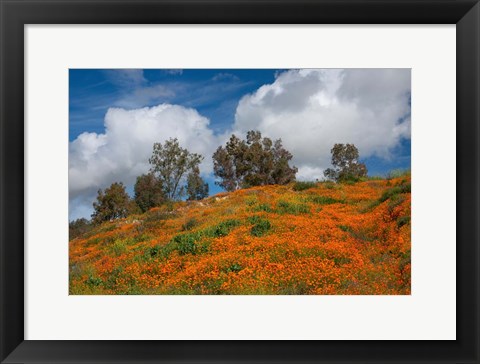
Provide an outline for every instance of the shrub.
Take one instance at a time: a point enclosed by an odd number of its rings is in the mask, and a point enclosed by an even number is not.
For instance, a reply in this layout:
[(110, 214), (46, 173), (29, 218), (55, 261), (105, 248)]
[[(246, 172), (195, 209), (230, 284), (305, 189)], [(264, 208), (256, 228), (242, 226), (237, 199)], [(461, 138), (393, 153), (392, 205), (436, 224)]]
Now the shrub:
[(115, 256), (119, 256), (123, 254), (127, 250), (125, 241), (120, 240), (116, 240), (112, 246), (112, 250)]
[(376, 234), (375, 227), (370, 227), (366, 226), (359, 228), (354, 229), (350, 226), (344, 225), (338, 225), (338, 228), (345, 232), (349, 233), (354, 239), (360, 240), (366, 242), (370, 242), (375, 240), (376, 239), (375, 232)]
[[(167, 256), (174, 250), (178, 250), (181, 255), (202, 253), (208, 251), (208, 243), (202, 244), (195, 244), (205, 238), (213, 238), (227, 236), (233, 228), (240, 225), (240, 221), (235, 219), (230, 219), (228, 220), (224, 221), (217, 225), (200, 231), (181, 234), (175, 236), (171, 240), (165, 247), (164, 252)], [(152, 257), (158, 255), (163, 251), (157, 250)]]
[(258, 205), (252, 210), (256, 212), (260, 211), (271, 212), (273, 211), (273, 210), (269, 204), (263, 203)]
[(190, 234), (186, 234), (184, 235), (180, 235), (175, 237), (173, 240), (176, 244), (176, 247), (178, 251), (181, 255), (192, 254), (196, 254), (197, 250), (197, 246), (196, 246), (195, 242), (197, 239), (196, 235)]
[(148, 250), (148, 252), (151, 257), (155, 257), (157, 256), (159, 251), (159, 247), (157, 246), (153, 247)]
[(400, 259), (400, 269), (403, 270), (406, 265), (411, 263), (411, 250), (408, 250), (408, 251), (400, 253), (399, 257)]
[(257, 197), (255, 196), (248, 196), (246, 199), (246, 203), (248, 206), (252, 206), (256, 204), (257, 202)]
[(103, 282), (103, 280), (101, 278), (90, 275), (85, 281), (86, 284), (93, 287), (96, 287), (102, 284)]
[(152, 237), (150, 235), (143, 233), (142, 233), (135, 236), (131, 239), (131, 243), (136, 243), (149, 241)]
[(147, 250), (147, 254), (146, 259), (159, 257), (163, 259), (168, 258), (172, 252), (176, 249), (176, 245), (172, 243), (168, 243), (164, 245), (158, 245), (151, 248)]
[(225, 221), (206, 231), (208, 236), (211, 237), (222, 237), (228, 235), (232, 229), (240, 225), (240, 221), (235, 219), (230, 219)]
[(296, 181), (293, 187), (293, 190), (297, 191), (301, 191), (309, 189), (316, 187), (316, 183), (311, 181), (298, 181), (297, 183)]
[(198, 221), (194, 218), (189, 218), (182, 226), (182, 230), (184, 231), (188, 231), (192, 229), (196, 226), (198, 225)]
[(328, 189), (334, 189), (335, 187), (335, 183), (331, 181), (327, 181), (323, 183), (323, 186)]
[(236, 263), (235, 263), (231, 265), (226, 269), (227, 274), (228, 273), (230, 272), (237, 273), (243, 269), (242, 266)]
[(309, 200), (316, 204), (322, 205), (326, 205), (338, 203), (342, 203), (344, 201), (339, 200), (326, 196), (312, 196)]
[(351, 259), (347, 257), (334, 257), (333, 260), (335, 265), (338, 266), (345, 264), (351, 263)]
[(307, 205), (299, 203), (293, 203), (285, 201), (280, 201), (277, 206), (279, 211), (279, 213), (286, 213), (296, 215), (304, 213), (309, 213), (310, 211)]
[(258, 222), (262, 219), (261, 217), (257, 215), (252, 215), (254, 216), (249, 216), (247, 219), (247, 221), (251, 224), (256, 224)]
[(397, 227), (399, 228), (405, 225), (410, 224), (411, 218), (410, 216), (404, 216), (399, 218), (398, 217), (397, 223)]
[(403, 193), (410, 193), (411, 191), (411, 184), (409, 183), (407, 184), (403, 184), (390, 188), (384, 192), (380, 198), (379, 199), (380, 202), (384, 202), (394, 196)]
[(263, 236), (267, 234), (271, 228), (271, 225), (269, 221), (265, 219), (259, 219), (251, 229), (251, 235), (258, 237), (259, 237)]
[(93, 225), (91, 222), (84, 218), (80, 218), (69, 223), (69, 240), (71, 240), (79, 236), (91, 231), (93, 229)]
[(398, 217), (400, 212), (395, 210), (395, 208), (399, 206), (405, 201), (405, 197), (401, 195), (397, 194), (391, 197), (388, 202), (387, 209), (388, 215), (391, 220), (396, 220)]
[(353, 185), (357, 183), (358, 182), (362, 181), (362, 179), (357, 177), (347, 176), (349, 177), (346, 177), (341, 180), (338, 181), (346, 185)]
[(106, 280), (103, 284), (106, 289), (115, 289), (117, 285), (118, 280), (123, 272), (123, 267), (121, 266), (117, 266), (112, 270), (110, 274)]

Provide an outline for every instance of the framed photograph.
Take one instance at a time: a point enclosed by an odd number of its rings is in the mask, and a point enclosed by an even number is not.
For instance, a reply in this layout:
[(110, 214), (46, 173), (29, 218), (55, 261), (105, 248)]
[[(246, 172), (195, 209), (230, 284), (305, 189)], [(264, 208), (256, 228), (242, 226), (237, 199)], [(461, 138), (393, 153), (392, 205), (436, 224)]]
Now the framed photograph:
[[(77, 295), (411, 295), (411, 177), (410, 170), (411, 70), (402, 68), (376, 69), (223, 69), (69, 69), (69, 76), (69, 294)], [(96, 133), (98, 121), (105, 125), (105, 132)], [(302, 128), (294, 122), (300, 118)]]
[(270, 362), (479, 362), (478, 271), (480, 11), (479, 1), (345, 1), (266, 1), (176, 1), (1, 1), (1, 229), (1, 362)]

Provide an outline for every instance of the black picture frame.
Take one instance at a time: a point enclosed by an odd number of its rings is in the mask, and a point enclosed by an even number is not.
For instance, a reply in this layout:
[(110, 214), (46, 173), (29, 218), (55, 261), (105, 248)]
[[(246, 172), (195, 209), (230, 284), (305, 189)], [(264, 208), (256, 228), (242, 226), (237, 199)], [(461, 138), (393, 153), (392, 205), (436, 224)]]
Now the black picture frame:
[[(93, 363), (174, 362), (191, 363), (224, 362), (228, 363), (319, 362), (357, 363), (362, 362), (405, 363), (479, 363), (479, 205), (480, 47), (480, 6), (477, 0), (341, 0), (298, 0), (228, 0), (224, 1), (208, 0), (110, 0), (0, 0), (1, 27), (0, 174), (0, 256), (1, 260), (0, 327), (0, 359), (2, 363)], [(159, 23), (214, 24), (223, 23), (275, 24), (456, 24), (457, 97), (456, 140), (457, 156), (456, 177), (457, 217), (456, 222), (457, 256), (457, 340), (451, 341), (120, 341), (24, 341), (24, 179), (24, 115), (24, 24), (155, 24)]]

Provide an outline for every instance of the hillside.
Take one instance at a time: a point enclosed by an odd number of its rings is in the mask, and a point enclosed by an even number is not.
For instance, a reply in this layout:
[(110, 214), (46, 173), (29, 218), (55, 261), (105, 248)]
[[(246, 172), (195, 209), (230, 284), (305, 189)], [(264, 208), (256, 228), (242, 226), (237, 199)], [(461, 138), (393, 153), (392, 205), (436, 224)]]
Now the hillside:
[(121, 220), (104, 223), (93, 230), (69, 242), (70, 294), (348, 294), (410, 294), (410, 253), (411, 243), (410, 210), (411, 200), (409, 175), (392, 179), (374, 179), (352, 184), (318, 183), (312, 186), (297, 184), (258, 187), (217, 195), (198, 202), (178, 202)]

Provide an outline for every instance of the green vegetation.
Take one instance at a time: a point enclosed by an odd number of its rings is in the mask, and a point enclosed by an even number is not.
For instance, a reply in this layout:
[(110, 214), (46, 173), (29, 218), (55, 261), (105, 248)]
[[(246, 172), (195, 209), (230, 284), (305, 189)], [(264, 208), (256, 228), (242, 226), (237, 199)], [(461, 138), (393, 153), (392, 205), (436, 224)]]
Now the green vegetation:
[(309, 199), (312, 202), (316, 204), (322, 205), (326, 205), (338, 203), (344, 203), (344, 201), (326, 196), (318, 195), (314, 195), (316, 196), (310, 196)]
[(258, 219), (253, 226), (250, 231), (252, 236), (261, 237), (267, 234), (271, 229), (271, 223), (266, 219)]
[(405, 225), (410, 224), (411, 218), (410, 216), (402, 216), (397, 219), (397, 227), (399, 228)]
[(93, 229), (93, 226), (91, 222), (84, 218), (80, 218), (69, 223), (69, 240), (71, 240), (78, 236), (84, 235), (85, 234), (89, 232)]
[(207, 183), (200, 177), (200, 171), (198, 166), (194, 166), (190, 172), (187, 177), (187, 184), (186, 188), (187, 194), (187, 200), (201, 200), (209, 196), (209, 187)]
[(233, 272), (231, 273), (237, 273), (241, 271), (243, 269), (241, 265), (237, 263), (233, 263), (233, 264), (229, 266), (226, 270), (227, 273)]
[(316, 187), (318, 185), (314, 182), (310, 181), (297, 181), (293, 186), (293, 190), (296, 191), (302, 191)]
[(185, 179), (187, 174), (196, 170), (204, 157), (198, 154), (189, 152), (188, 150), (180, 146), (177, 138), (171, 138), (163, 143), (154, 143), (152, 156), (148, 159), (151, 166), (150, 173), (154, 174), (162, 184), (163, 191), (169, 200), (176, 200), (181, 198), (185, 192)]
[(333, 168), (329, 168), (325, 170), (324, 175), (329, 179), (339, 182), (358, 182), (363, 177), (367, 177), (367, 169), (365, 164), (359, 162), (359, 152), (355, 145), (351, 144), (335, 144), (331, 151)]
[(134, 200), (141, 210), (141, 212), (145, 212), (154, 207), (162, 205), (166, 200), (166, 196), (163, 189), (162, 182), (157, 178), (153, 174), (149, 173), (137, 177), (136, 182), (134, 186)]
[(262, 211), (267, 212), (272, 212), (273, 210), (272, 208), (269, 204), (263, 203), (254, 207), (253, 211), (256, 212)]
[(385, 191), (379, 199), (379, 202), (384, 202), (389, 199), (396, 195), (406, 193), (410, 193), (411, 191), (411, 184), (409, 183), (404, 183), (406, 184), (401, 184), (397, 186), (391, 188)]
[(247, 132), (246, 140), (242, 140), (234, 135), (231, 136), (225, 147), (220, 146), (213, 155), (214, 169), (214, 174), (221, 180), (215, 183), (229, 191), (233, 191), (239, 188), (246, 188), (254, 186), (277, 184), (287, 184), (295, 180), (295, 175), (297, 171), (297, 167), (290, 167), (289, 163), (293, 157), (291, 153), (284, 149), (280, 138), (274, 142), (267, 137), (263, 138), (260, 132), (252, 130)]
[(189, 218), (182, 226), (182, 230), (185, 231), (189, 231), (191, 230), (198, 225), (198, 223), (197, 219), (193, 218)]
[(310, 211), (308, 205), (300, 203), (296, 203), (284, 201), (279, 201), (277, 205), (277, 209), (280, 214), (291, 214), (295, 215), (309, 213)]
[(93, 203), (94, 211), (92, 218), (93, 223), (97, 224), (115, 219), (127, 217), (129, 213), (130, 198), (126, 192), (124, 184), (120, 183), (114, 183), (104, 191), (100, 189), (97, 195), (97, 201)]
[(173, 237), (168, 244), (161, 246), (157, 246), (149, 249), (149, 253), (151, 257), (161, 256), (162, 257), (168, 257), (170, 253), (176, 250), (182, 255), (189, 254), (194, 254), (192, 255), (208, 252), (209, 243), (205, 241), (203, 245), (197, 243), (205, 239), (220, 238), (228, 235), (233, 229), (241, 224), (239, 220), (233, 219), (229, 219), (218, 224), (198, 231), (179, 234)]
[(408, 169), (396, 169), (389, 172), (386, 177), (389, 180), (397, 178), (406, 177), (410, 177), (411, 173), (412, 172)]

